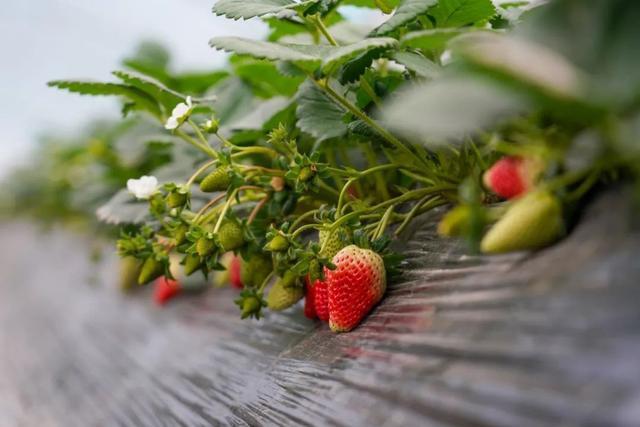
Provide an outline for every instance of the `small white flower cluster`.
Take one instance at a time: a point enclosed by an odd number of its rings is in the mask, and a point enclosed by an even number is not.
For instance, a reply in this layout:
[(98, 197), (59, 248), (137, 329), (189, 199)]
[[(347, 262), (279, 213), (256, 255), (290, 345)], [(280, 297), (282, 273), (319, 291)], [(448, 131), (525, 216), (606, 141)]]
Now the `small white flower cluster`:
[(129, 192), (139, 199), (148, 199), (154, 193), (155, 193), (158, 187), (158, 181), (156, 177), (152, 176), (143, 176), (138, 179), (129, 179), (127, 182), (127, 188)]
[(186, 99), (186, 103), (180, 103), (175, 106), (173, 110), (171, 115), (167, 121), (165, 125), (165, 129), (170, 130), (175, 130), (187, 120), (193, 109), (192, 99), (189, 95)]

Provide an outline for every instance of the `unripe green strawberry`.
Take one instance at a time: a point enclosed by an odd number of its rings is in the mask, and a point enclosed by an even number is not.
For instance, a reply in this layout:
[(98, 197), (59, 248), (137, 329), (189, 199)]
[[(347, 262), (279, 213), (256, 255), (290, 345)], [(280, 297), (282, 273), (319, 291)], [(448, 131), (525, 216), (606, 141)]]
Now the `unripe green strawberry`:
[(289, 242), (286, 237), (280, 234), (278, 234), (270, 240), (265, 246), (264, 249), (268, 251), (276, 252), (285, 251), (289, 246)]
[(170, 192), (167, 196), (166, 200), (167, 206), (171, 209), (184, 207), (188, 201), (189, 198), (188, 191), (179, 188)]
[(178, 246), (185, 242), (186, 238), (186, 235), (189, 230), (189, 227), (185, 224), (180, 224), (180, 225), (176, 227), (173, 231), (173, 237), (176, 245)]
[(502, 218), (487, 232), (481, 243), (481, 250), (486, 253), (501, 253), (513, 251), (540, 248), (552, 243), (562, 235), (564, 230), (562, 215), (562, 207), (560, 201), (550, 192), (541, 190), (530, 193), (514, 201)]
[(164, 274), (164, 265), (153, 256), (148, 257), (143, 264), (138, 277), (138, 283), (141, 285), (145, 284), (159, 277)]
[(224, 252), (234, 250), (240, 247), (244, 244), (244, 234), (242, 228), (238, 222), (232, 220), (228, 220), (223, 222), (218, 232), (218, 238)]
[(184, 266), (184, 273), (188, 276), (192, 274), (200, 268), (201, 264), (201, 260), (199, 256), (194, 254), (187, 254), (182, 262)]
[(469, 221), (472, 215), (471, 208), (466, 205), (459, 205), (454, 208), (445, 214), (438, 224), (438, 234), (447, 237), (455, 237), (463, 235), (465, 233), (465, 229), (469, 227)]
[(241, 283), (246, 287), (259, 287), (273, 270), (273, 263), (271, 257), (261, 254), (254, 254), (246, 261), (241, 262), (240, 267), (240, 275)]
[(284, 276), (277, 281), (272, 287), (267, 297), (267, 304), (268, 308), (274, 311), (278, 311), (283, 310), (291, 306), (300, 300), (304, 295), (304, 290), (302, 286), (296, 282), (297, 277), (291, 271), (287, 271)]
[(125, 292), (131, 290), (137, 282), (137, 279), (140, 273), (141, 267), (141, 261), (133, 257), (129, 256), (121, 259), (120, 262), (120, 289)]
[(241, 318), (244, 319), (255, 314), (256, 318), (258, 313), (260, 312), (261, 304), (260, 300), (254, 296), (250, 296), (243, 299), (241, 313)]
[(204, 257), (210, 254), (214, 251), (215, 247), (215, 241), (211, 238), (206, 237), (208, 236), (201, 236), (196, 242), (196, 252), (200, 257)]
[(342, 249), (345, 245), (340, 237), (342, 235), (348, 235), (349, 233), (348, 228), (341, 227), (336, 230), (332, 232), (331, 230), (321, 229), (319, 232), (319, 243), (321, 248), (320, 255), (330, 259), (334, 257), (336, 253)]
[(298, 174), (298, 179), (302, 182), (306, 182), (313, 178), (314, 177), (316, 172), (310, 167), (308, 166), (301, 169), (299, 175)]
[[(320, 250), (319, 255), (324, 258), (331, 260), (335, 254), (345, 246), (345, 244), (341, 238), (341, 236), (349, 236), (350, 232), (346, 227), (341, 227), (333, 232), (327, 229), (321, 229), (319, 232), (319, 240)], [(317, 260), (313, 259), (310, 264), (309, 270), (311, 274), (311, 277), (315, 278), (320, 276), (320, 266)]]
[(204, 192), (226, 191), (231, 183), (231, 180), (229, 176), (227, 167), (220, 167), (209, 174), (201, 181), (200, 185), (200, 189)]
[(324, 269), (328, 289), (329, 324), (332, 331), (337, 332), (345, 332), (355, 328), (374, 306), (381, 300), (386, 289), (386, 273), (383, 260), (376, 252), (350, 245), (337, 252), (331, 262), (336, 266), (335, 270)]

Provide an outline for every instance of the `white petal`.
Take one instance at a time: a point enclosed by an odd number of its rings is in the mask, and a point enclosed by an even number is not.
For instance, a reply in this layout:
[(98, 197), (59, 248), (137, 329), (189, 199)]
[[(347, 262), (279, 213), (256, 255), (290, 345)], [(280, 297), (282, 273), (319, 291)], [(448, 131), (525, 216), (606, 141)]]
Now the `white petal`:
[(165, 129), (169, 130), (173, 130), (177, 128), (179, 125), (178, 121), (175, 117), (171, 116), (167, 121), (165, 125)]
[(143, 176), (138, 179), (129, 179), (127, 182), (127, 188), (129, 192), (139, 199), (148, 199), (156, 190), (158, 186), (158, 181), (156, 177), (150, 176)]

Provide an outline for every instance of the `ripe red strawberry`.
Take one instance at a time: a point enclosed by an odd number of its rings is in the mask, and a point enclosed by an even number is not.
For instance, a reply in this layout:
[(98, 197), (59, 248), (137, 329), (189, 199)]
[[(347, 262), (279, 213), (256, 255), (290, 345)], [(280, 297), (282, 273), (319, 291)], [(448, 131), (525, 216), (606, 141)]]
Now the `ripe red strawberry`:
[(345, 332), (355, 328), (368, 313), (381, 299), (386, 289), (386, 273), (383, 260), (378, 254), (370, 250), (360, 248), (354, 245), (349, 245), (338, 252), (333, 258), (332, 262), (336, 267), (335, 271), (325, 268), (324, 272), (328, 286), (329, 325), (333, 332)]
[(155, 281), (154, 292), (153, 297), (155, 302), (159, 305), (164, 305), (168, 301), (174, 297), (181, 292), (181, 287), (179, 282), (175, 280), (170, 279), (164, 276), (162, 276)]
[(317, 315), (315, 307), (315, 286), (310, 282), (309, 275), (305, 279), (305, 295), (304, 314), (306, 318), (312, 319), (316, 319)]
[(490, 168), (484, 173), (483, 180), (485, 186), (493, 192), (502, 197), (508, 199), (516, 197), (527, 192), (534, 187), (536, 181), (543, 169), (543, 165), (539, 159), (516, 156), (505, 156), (500, 159)]
[(241, 262), (240, 257), (234, 255), (230, 262), (228, 269), (229, 269), (229, 280), (232, 286), (236, 288), (241, 289), (244, 287), (241, 278)]
[(326, 281), (316, 280), (314, 284), (314, 302), (316, 313), (319, 319), (326, 322), (329, 321), (329, 303), (328, 282)]

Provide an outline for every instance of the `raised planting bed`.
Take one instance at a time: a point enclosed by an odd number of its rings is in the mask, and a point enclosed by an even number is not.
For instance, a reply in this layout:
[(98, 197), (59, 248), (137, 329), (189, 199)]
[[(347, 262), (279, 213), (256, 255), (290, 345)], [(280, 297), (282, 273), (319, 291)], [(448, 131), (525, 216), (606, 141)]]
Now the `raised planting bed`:
[(304, 319), (299, 306), (280, 313), (268, 312), (264, 320), (241, 321), (232, 302), (234, 289), (213, 289), (198, 297), (177, 299), (162, 310), (151, 304), (148, 293), (126, 298), (115, 289), (115, 256), (95, 267), (86, 258), (94, 241), (59, 231), (43, 236), (32, 224), (7, 222), (1, 226), (3, 266), (0, 279), (0, 426), (194, 425), (476, 425), (480, 426), (577, 425), (635, 426), (640, 418), (640, 370), (637, 363), (640, 352), (640, 234), (632, 229), (628, 194), (615, 189), (593, 200), (569, 237), (547, 250), (490, 257), (469, 255), (461, 242), (437, 237), (434, 229), (441, 210), (419, 220), (407, 243), (399, 247), (410, 265), (401, 280), (390, 283), (386, 298), (351, 334), (333, 334), (326, 325)]

